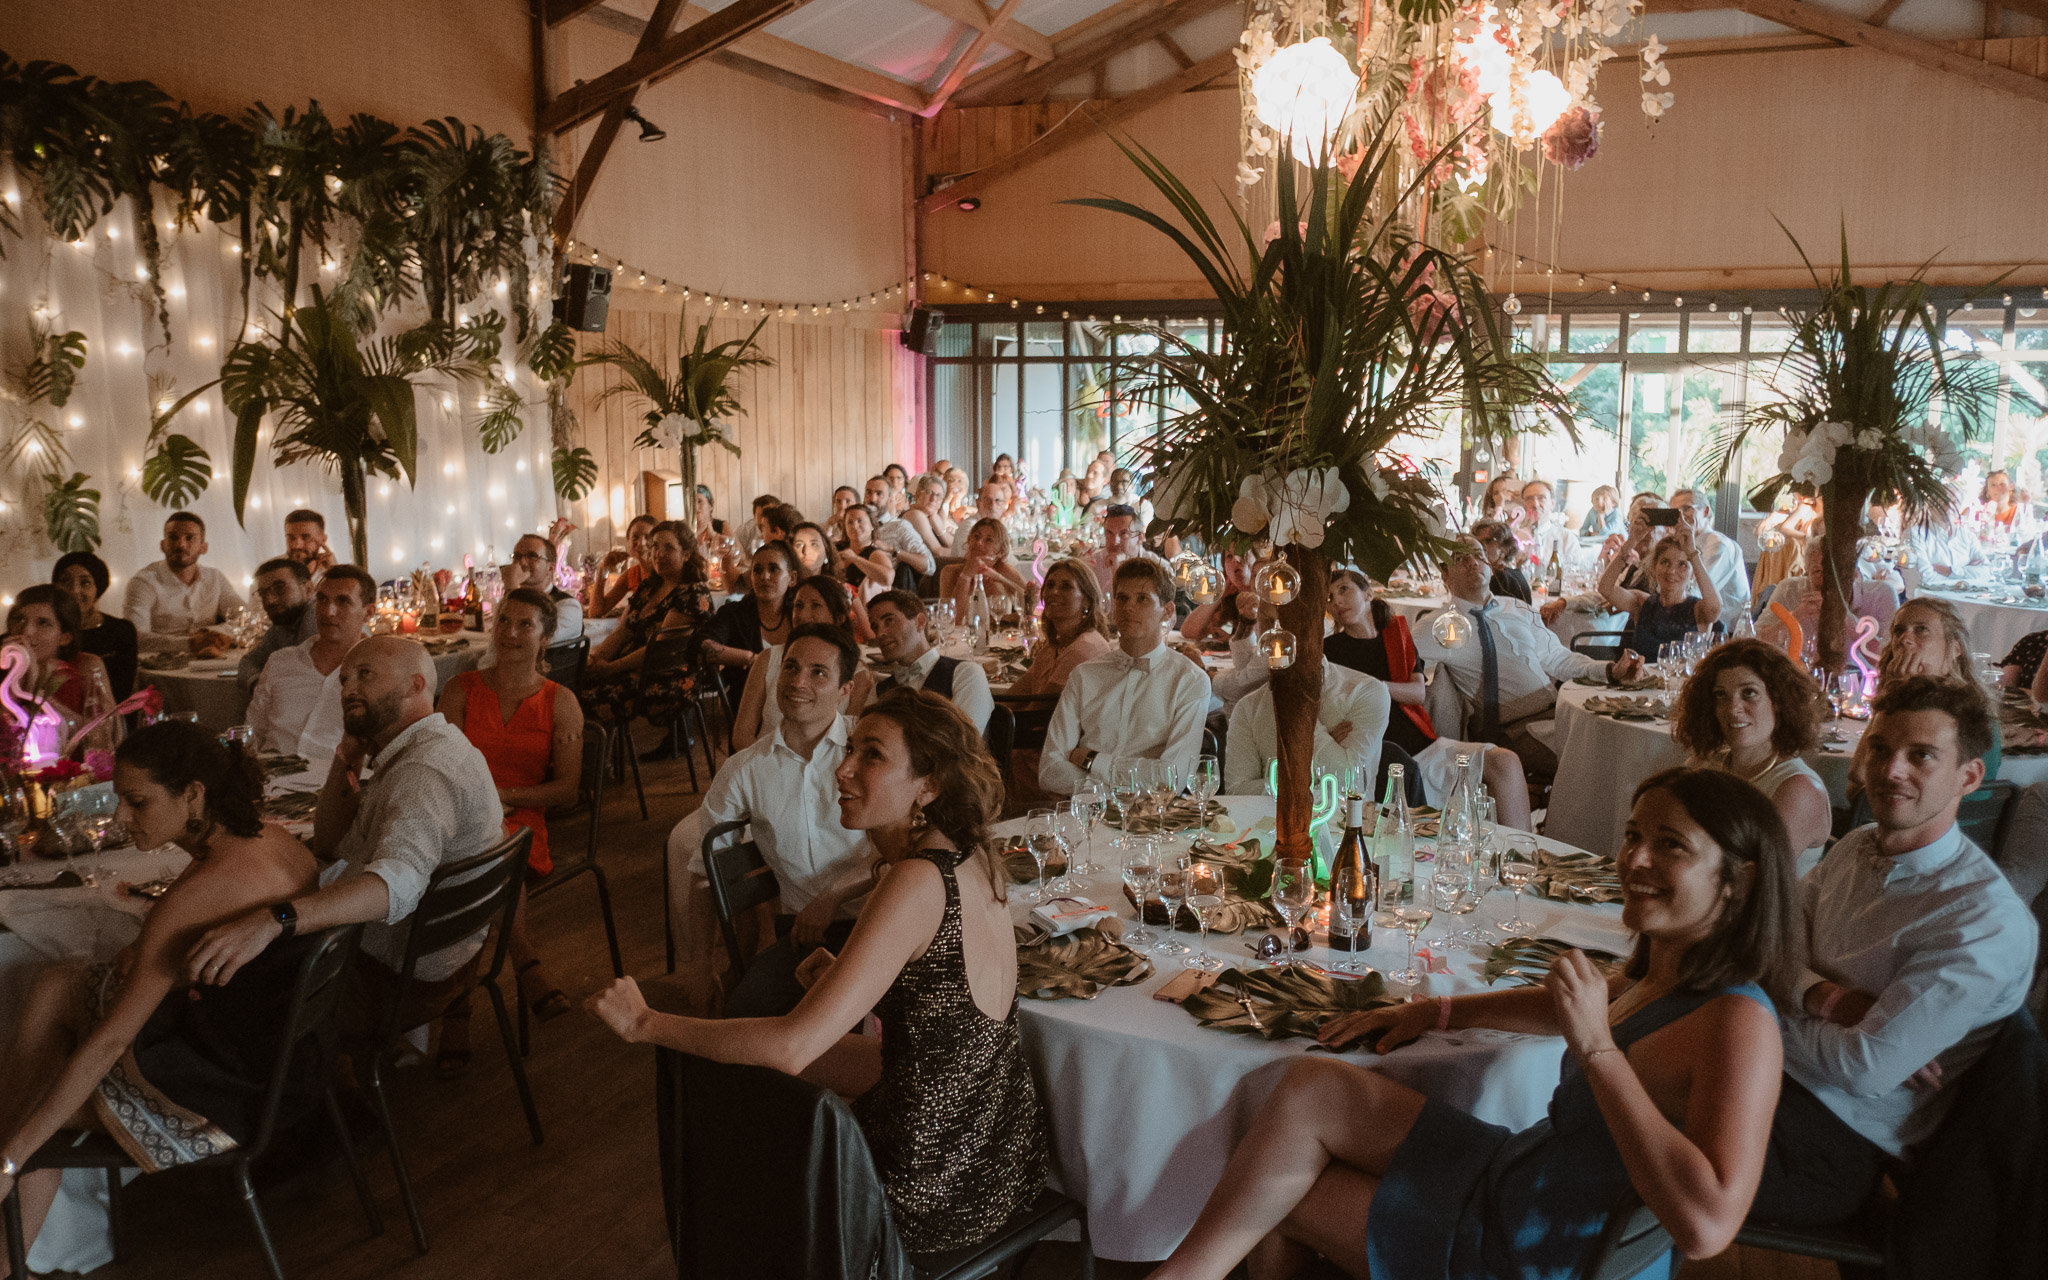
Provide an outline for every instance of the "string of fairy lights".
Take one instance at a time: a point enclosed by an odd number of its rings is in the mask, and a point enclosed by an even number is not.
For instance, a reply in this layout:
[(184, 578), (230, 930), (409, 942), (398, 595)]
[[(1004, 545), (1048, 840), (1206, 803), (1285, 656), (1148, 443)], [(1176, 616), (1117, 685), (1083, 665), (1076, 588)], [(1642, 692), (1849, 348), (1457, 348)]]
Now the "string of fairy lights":
[[(1645, 304), (1667, 304), (1679, 310), (1687, 309), (1687, 294), (1682, 291), (1644, 287), (1615, 278), (1576, 270), (1551, 263), (1529, 254), (1493, 249), (1496, 259), (1513, 258), (1514, 268), (1497, 268), (1499, 274), (1506, 276), (1507, 287), (1495, 290), (1515, 303), (1504, 307), (1511, 315), (1520, 311), (1521, 276), (1526, 272), (1539, 293), (1546, 295), (1561, 290), (1580, 296), (1603, 290), (1611, 295), (1631, 295)], [(1692, 307), (1718, 313), (1724, 303), (1733, 311), (1751, 315), (1754, 309), (1745, 292), (1711, 291), (1704, 294), (1692, 293)], [(2000, 304), (2011, 308), (2020, 292), (2032, 292), (2031, 286), (2024, 290), (2007, 289), (2000, 295)], [(2039, 289), (2041, 298), (2048, 302), (2048, 286)]]

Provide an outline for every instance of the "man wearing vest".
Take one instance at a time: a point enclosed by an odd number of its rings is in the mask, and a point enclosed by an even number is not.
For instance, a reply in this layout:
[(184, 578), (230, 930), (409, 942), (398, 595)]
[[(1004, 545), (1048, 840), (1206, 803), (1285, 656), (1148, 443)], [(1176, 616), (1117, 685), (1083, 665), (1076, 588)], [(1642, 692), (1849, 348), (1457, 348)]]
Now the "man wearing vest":
[(876, 686), (877, 697), (896, 687), (920, 688), (952, 700), (980, 732), (985, 730), (994, 705), (986, 674), (978, 663), (941, 656), (928, 642), (925, 629), (926, 611), (922, 600), (913, 593), (899, 589), (881, 593), (868, 602), (867, 609), (885, 675)]

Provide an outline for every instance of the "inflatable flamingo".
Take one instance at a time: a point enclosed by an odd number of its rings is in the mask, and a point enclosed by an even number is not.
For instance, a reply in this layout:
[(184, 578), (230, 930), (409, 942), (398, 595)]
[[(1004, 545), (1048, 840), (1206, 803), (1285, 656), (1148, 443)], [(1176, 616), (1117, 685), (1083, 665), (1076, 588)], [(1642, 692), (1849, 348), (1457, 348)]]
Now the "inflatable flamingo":
[(0, 707), (13, 722), (20, 745), (20, 757), (23, 768), (33, 768), (52, 763), (61, 758), (68, 740), (67, 723), (71, 718), (62, 708), (49, 704), (34, 694), (28, 685), (36, 662), (27, 647), (18, 641), (10, 641), (0, 648)]

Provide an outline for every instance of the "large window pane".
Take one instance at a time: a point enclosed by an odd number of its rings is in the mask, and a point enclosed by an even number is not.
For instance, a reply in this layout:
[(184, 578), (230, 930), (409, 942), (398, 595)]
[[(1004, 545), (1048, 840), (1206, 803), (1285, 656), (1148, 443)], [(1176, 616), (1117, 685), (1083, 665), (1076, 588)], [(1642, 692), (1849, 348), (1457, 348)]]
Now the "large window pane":
[(987, 436), (991, 443), (989, 455), (992, 460), (997, 454), (1008, 453), (1014, 458), (1021, 452), (1019, 424), (1019, 378), (1020, 366), (1013, 362), (1000, 362), (976, 366), (980, 370)]
[(1741, 314), (1713, 313), (1693, 313), (1689, 318), (1687, 336), (1687, 350), (1696, 353), (1734, 353), (1741, 351)]
[(1630, 353), (1657, 354), (1676, 353), (1679, 349), (1679, 317), (1675, 314), (1633, 314), (1630, 318), (1628, 349)]
[(1027, 359), (1060, 357), (1066, 353), (1065, 325), (1057, 321), (1048, 323), (1027, 323), (1024, 327), (1024, 354)]
[(1568, 350), (1575, 353), (1592, 353), (1613, 352), (1619, 349), (1619, 316), (1588, 313), (1570, 316)]
[(1022, 368), (1024, 396), (1023, 407), (1023, 442), (1020, 462), (1033, 484), (1049, 486), (1067, 466), (1063, 423), (1065, 406), (1060, 365), (1052, 363), (1027, 363)]

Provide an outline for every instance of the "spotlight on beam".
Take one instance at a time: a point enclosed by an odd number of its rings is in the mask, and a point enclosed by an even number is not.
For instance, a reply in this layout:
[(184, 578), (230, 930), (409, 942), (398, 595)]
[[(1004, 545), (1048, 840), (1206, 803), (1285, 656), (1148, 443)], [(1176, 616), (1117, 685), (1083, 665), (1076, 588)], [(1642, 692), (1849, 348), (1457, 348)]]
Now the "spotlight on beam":
[(654, 142), (666, 138), (666, 132), (647, 119), (636, 106), (628, 105), (624, 114), (626, 119), (636, 122), (640, 127), (640, 142)]

